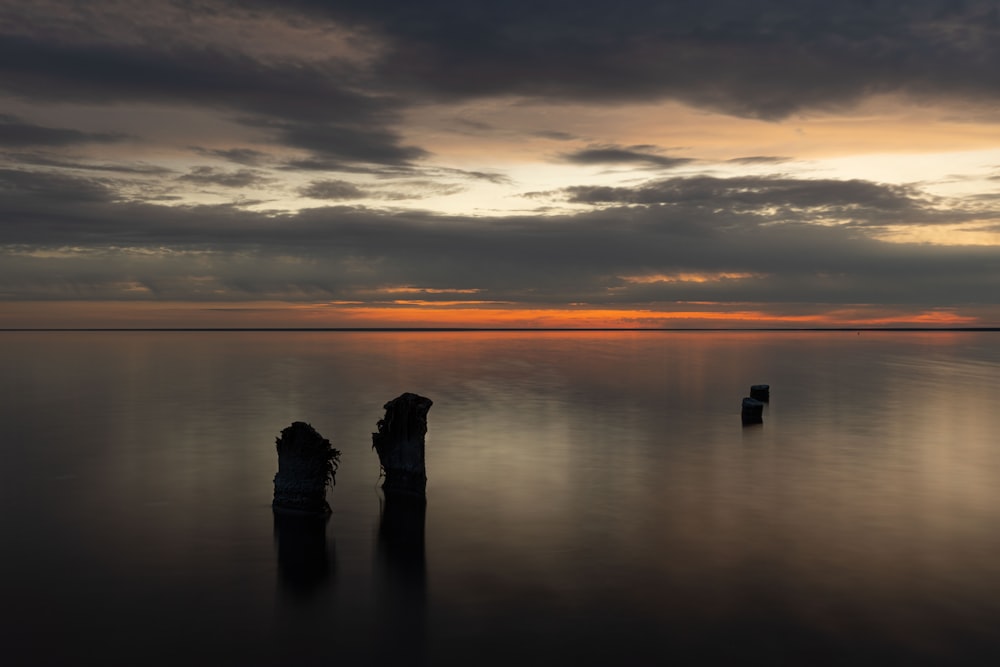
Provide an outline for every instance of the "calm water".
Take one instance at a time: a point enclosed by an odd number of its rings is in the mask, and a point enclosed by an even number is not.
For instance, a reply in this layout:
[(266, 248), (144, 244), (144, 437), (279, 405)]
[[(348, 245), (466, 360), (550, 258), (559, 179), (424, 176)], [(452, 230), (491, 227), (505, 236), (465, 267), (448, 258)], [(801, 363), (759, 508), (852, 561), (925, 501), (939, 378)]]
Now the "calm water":
[[(0, 662), (6, 665), (262, 664), (379, 665), (401, 656), (425, 665), (873, 664), (999, 664), (1000, 643), (1000, 333), (411, 333), (195, 332), (64, 333), (0, 333), (0, 595)], [(328, 522), (277, 522), (270, 508), (278, 432), (294, 420), (308, 421), (343, 452)], [(386, 401), (405, 391), (430, 396), (427, 511), (385, 504), (378, 488), (379, 467), (370, 437)], [(772, 385), (763, 425), (743, 428), (739, 401), (756, 382)]]

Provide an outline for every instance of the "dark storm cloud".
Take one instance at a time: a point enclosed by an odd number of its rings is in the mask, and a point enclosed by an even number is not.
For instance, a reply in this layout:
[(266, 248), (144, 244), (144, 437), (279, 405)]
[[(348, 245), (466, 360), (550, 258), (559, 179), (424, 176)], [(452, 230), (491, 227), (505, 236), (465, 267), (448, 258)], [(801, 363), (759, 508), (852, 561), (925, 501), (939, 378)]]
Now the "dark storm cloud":
[(775, 119), (809, 108), (848, 105), (869, 94), (896, 91), (921, 96), (948, 95), (995, 102), (1000, 96), (996, 75), (1000, 68), (1000, 22), (996, 3), (987, 1), (915, 0), (907, 2), (855, 0), (833, 3), (815, 3), (798, 0), (673, 0), (634, 0), (627, 5), (573, 0), (516, 0), (488, 3), (447, 0), (414, 3), (407, 0), (282, 0), (233, 1), (237, 5), (267, 7), (281, 14), (302, 14), (365, 27), (385, 41), (386, 53), (375, 65), (381, 82), (415, 94), (451, 97), (518, 95), (593, 101), (675, 99), (737, 115)]
[[(929, 306), (954, 303), (956, 293), (967, 303), (994, 303), (1000, 284), (995, 247), (946, 247), (882, 242), (866, 236), (857, 226), (817, 225), (807, 204), (816, 198), (786, 187), (782, 199), (799, 205), (769, 212), (722, 198), (709, 208), (698, 197), (680, 198), (674, 205), (622, 206), (563, 216), (470, 217), (382, 211), (346, 205), (307, 209), (295, 214), (270, 215), (229, 206), (164, 206), (116, 200), (104, 183), (7, 170), (0, 173), (4, 194), (0, 199), (0, 285), (16, 285), (19, 295), (113, 295), (123, 282), (161, 297), (193, 299), (252, 298), (382, 300), (396, 298), (377, 290), (402, 286), (447, 290), (477, 290), (476, 299), (530, 303), (624, 304), (698, 300), (763, 302), (890, 303)], [(853, 183), (853, 197), (841, 192), (839, 202), (880, 200)], [(684, 274), (706, 274), (701, 283), (685, 279)], [(120, 297), (135, 298), (134, 290)]]
[(76, 144), (91, 143), (108, 143), (121, 141), (127, 139), (126, 135), (115, 133), (102, 133), (86, 132), (73, 129), (39, 125), (27, 122), (15, 116), (0, 113), (0, 147), (18, 148), (44, 146), (59, 147)]
[(576, 151), (564, 153), (560, 156), (567, 162), (584, 165), (593, 165), (608, 164), (613, 165), (630, 164), (663, 168), (672, 168), (692, 162), (690, 158), (685, 158), (664, 156), (652, 151), (655, 147), (642, 145), (625, 147), (617, 146), (593, 146)]

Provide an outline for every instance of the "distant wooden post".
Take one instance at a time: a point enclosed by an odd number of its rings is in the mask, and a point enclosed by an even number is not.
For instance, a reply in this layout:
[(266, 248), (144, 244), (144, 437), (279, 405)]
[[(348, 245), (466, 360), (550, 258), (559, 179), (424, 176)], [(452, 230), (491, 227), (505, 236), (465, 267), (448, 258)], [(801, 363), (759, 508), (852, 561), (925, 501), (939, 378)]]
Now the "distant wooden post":
[(274, 496), (272, 507), (278, 509), (317, 513), (327, 513), (331, 511), (326, 499), (326, 486), (335, 484), (335, 475), (339, 462), (340, 453), (310, 425), (304, 422), (295, 422), (283, 430), (276, 442), (278, 457), (278, 471), (274, 479)]
[(743, 425), (755, 424), (764, 422), (762, 418), (764, 403), (756, 399), (749, 397), (742, 398), (742, 409), (741, 414)]
[(750, 397), (764, 403), (769, 403), (769, 385), (765, 384), (758, 384), (750, 386)]
[(427, 414), (433, 403), (430, 399), (411, 393), (404, 393), (384, 405), (385, 417), (377, 422), (378, 432), (372, 434), (374, 447), (386, 477), (382, 487), (385, 492), (424, 496), (426, 491), (426, 479), (424, 448), (427, 428)]

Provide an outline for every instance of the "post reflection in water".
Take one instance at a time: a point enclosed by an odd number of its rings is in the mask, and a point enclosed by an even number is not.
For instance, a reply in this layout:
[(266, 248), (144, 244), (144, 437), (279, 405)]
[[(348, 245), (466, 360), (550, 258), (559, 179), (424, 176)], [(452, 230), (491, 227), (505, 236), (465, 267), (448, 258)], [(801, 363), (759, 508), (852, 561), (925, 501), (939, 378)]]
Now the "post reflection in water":
[(332, 554), (333, 549), (327, 542), (326, 527), (330, 517), (329, 513), (317, 514), (279, 510), (273, 510), (274, 522), (274, 534), (277, 551), (279, 580), (284, 591), (297, 599), (310, 597), (328, 583), (335, 570)]
[(425, 548), (426, 497), (388, 492), (382, 499), (375, 554), (377, 583), (377, 624), (382, 640), (379, 647), (380, 659), (400, 659), (411, 665), (426, 665), (426, 625), (427, 571)]

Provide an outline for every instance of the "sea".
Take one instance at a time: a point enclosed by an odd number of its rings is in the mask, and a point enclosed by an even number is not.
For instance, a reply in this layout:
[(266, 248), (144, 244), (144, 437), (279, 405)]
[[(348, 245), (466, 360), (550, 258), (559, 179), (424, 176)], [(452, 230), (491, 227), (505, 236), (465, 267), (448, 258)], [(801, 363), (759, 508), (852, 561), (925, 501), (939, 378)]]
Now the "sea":
[[(1000, 331), (5, 331), (0, 339), (0, 664), (20, 665), (506, 665), (997, 665), (1000, 654)], [(327, 518), (286, 515), (272, 511), (277, 436), (294, 421), (308, 422), (341, 453)], [(432, 399), (426, 438), (427, 502), (400, 504), (384, 495), (372, 436), (388, 402), (406, 391)], [(740, 402), (757, 383), (771, 387), (760, 423), (743, 424)]]

